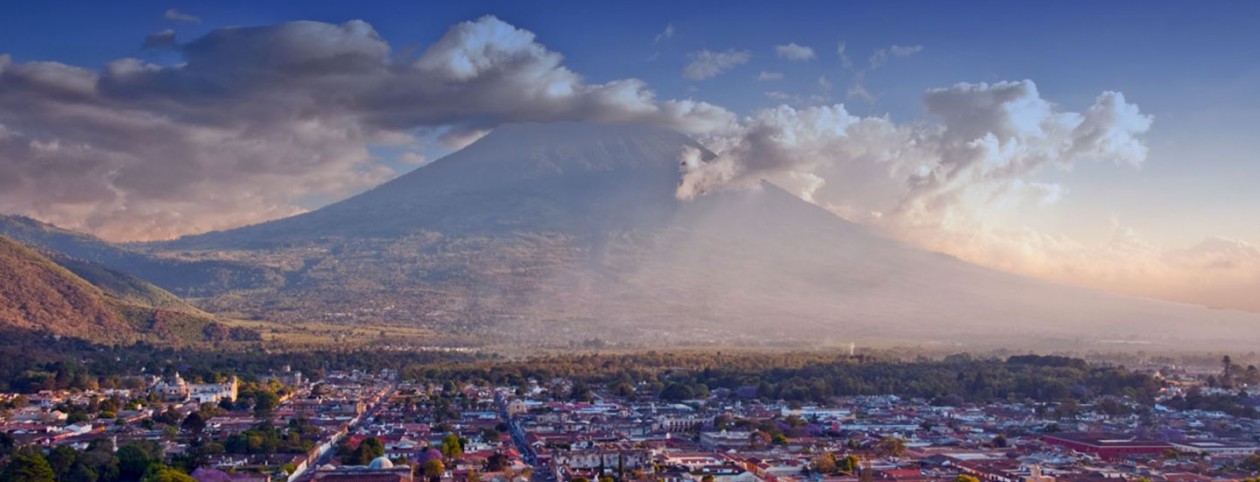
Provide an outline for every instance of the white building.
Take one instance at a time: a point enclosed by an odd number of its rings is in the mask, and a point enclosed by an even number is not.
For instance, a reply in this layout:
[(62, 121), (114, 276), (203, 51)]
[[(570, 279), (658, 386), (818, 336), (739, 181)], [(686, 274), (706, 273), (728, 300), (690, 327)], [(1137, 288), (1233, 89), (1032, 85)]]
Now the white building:
[(1197, 441), (1191, 441), (1171, 442), (1174, 448), (1179, 451), (1185, 453), (1190, 453), (1213, 456), (1223, 456), (1238, 457), (1249, 456), (1256, 453), (1260, 448), (1257, 444), (1243, 441), (1222, 441), (1201, 440)]
[(186, 401), (191, 400), (200, 403), (216, 403), (224, 399), (234, 402), (237, 400), (239, 384), (238, 380), (235, 376), (225, 383), (197, 384), (189, 384), (183, 378), (178, 372), (169, 379), (160, 381), (151, 389), (167, 401)]

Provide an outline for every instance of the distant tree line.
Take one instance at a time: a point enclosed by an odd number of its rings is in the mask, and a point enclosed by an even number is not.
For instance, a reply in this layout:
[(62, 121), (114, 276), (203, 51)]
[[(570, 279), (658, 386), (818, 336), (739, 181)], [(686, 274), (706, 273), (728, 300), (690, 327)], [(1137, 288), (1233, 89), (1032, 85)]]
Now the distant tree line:
[(32, 393), (42, 390), (117, 388), (142, 388), (143, 382), (135, 376), (142, 374), (171, 375), (178, 371), (184, 378), (194, 382), (210, 382), (226, 380), (231, 374), (250, 382), (288, 365), (312, 378), (320, 377), (327, 370), (357, 369), (374, 371), (386, 368), (396, 370), (415, 363), (461, 362), (485, 358), (463, 353), (411, 352), (373, 350), (360, 348), (303, 350), (215, 349), (181, 349), (140, 343), (128, 346), (103, 346), (72, 339), (14, 331), (0, 334), (0, 391)]
[(905, 361), (821, 354), (707, 353), (646, 353), (639, 354), (554, 356), (515, 361), (491, 361), (456, 364), (413, 364), (403, 373), (411, 379), (470, 382), (523, 386), (528, 379), (545, 382), (559, 377), (575, 381), (569, 397), (576, 400), (589, 399), (589, 385), (604, 386), (622, 396), (651, 396), (670, 401), (706, 397), (715, 389), (725, 389), (742, 396), (794, 402), (823, 402), (836, 396), (892, 394), (944, 402), (986, 402), (1009, 399), (1048, 402), (1091, 399), (1104, 396), (1149, 400), (1162, 388), (1159, 382), (1150, 376), (1117, 367), (1093, 366), (1080, 359), (1023, 355), (1000, 359), (957, 355), (938, 360)]

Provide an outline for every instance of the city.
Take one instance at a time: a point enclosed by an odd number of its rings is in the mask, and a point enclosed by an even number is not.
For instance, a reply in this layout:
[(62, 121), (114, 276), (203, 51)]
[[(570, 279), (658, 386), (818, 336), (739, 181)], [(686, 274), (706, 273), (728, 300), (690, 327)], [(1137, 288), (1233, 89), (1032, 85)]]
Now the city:
[[(43, 391), (2, 396), (6, 408), (0, 428), (7, 448), (43, 447), (61, 480), (74, 480), (78, 471), (93, 472), (100, 481), (144, 473), (148, 465), (195, 467), (190, 474), (198, 482), (239, 481), (564, 481), (765, 482), (871, 480), (901, 481), (966, 480), (1025, 482), (1107, 480), (1200, 481), (1248, 479), (1260, 466), (1260, 375), (1253, 366), (1224, 365), (1229, 372), (1191, 372), (1170, 367), (1144, 374), (1159, 384), (1150, 401), (1124, 396), (1095, 396), (1079, 385), (1068, 400), (1053, 402), (1013, 399), (971, 404), (958, 395), (929, 399), (886, 394), (825, 397), (825, 403), (777, 399), (756, 385), (712, 389), (683, 382), (634, 381), (623, 371), (619, 380), (603, 385), (567, 378), (523, 379), (511, 384), (401, 377), (397, 371), (330, 371), (315, 379), (287, 368), (243, 383), (233, 376), (220, 383), (190, 383), (178, 374), (123, 379), (132, 388)], [(1083, 364), (1074, 359), (1012, 357), (1004, 363)], [(1236, 397), (1244, 403), (1228, 408), (1204, 400)], [(94, 453), (118, 453), (100, 465)]]

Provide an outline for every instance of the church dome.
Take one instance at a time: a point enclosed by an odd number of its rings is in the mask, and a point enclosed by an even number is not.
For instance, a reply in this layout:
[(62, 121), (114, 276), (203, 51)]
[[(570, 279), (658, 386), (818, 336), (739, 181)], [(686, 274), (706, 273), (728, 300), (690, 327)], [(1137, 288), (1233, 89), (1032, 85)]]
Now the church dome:
[(371, 461), (368, 466), (369, 468), (374, 470), (391, 469), (395, 466), (386, 456), (381, 456)]

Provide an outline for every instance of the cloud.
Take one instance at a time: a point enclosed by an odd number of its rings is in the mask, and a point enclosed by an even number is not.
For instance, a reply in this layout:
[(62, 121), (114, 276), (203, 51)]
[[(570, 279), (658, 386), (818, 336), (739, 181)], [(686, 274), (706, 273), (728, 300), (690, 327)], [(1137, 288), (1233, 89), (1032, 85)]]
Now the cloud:
[[(920, 45), (909, 46), (894, 45), (876, 50), (868, 59), (868, 66), (853, 73), (852, 81), (846, 93), (848, 99), (859, 99), (873, 104), (879, 97), (870, 92), (865, 85), (867, 75), (884, 67), (890, 58), (905, 57), (920, 53), (924, 47)], [(845, 52), (845, 45), (842, 41), (838, 47), (838, 53), (841, 57), (846, 68), (852, 68), (852, 62)]]
[(758, 74), (757, 79), (759, 81), (775, 81), (784, 79), (784, 74), (777, 72), (762, 71)]
[(777, 45), (775, 48), (776, 54), (781, 58), (793, 61), (804, 61), (813, 59), (815, 55), (813, 49), (807, 46), (799, 45), (795, 43), (790, 43), (785, 45)]
[(763, 94), (768, 98), (775, 101), (785, 103), (792, 103), (796, 97), (781, 91), (768, 91)]
[(885, 65), (890, 57), (906, 57), (921, 52), (924, 47), (920, 45), (908, 46), (893, 45), (889, 47), (880, 49), (873, 53), (868, 61), (870, 69), (877, 69)]
[(1063, 112), (1050, 102), (1042, 98), (1033, 82), (1027, 80), (1018, 82), (963, 84), (928, 91), (923, 98), (928, 113), (941, 121), (939, 132), (924, 139), (931, 142), (935, 151), (930, 163), (923, 164), (923, 169), (908, 179), (909, 195), (898, 209), (932, 217), (945, 216), (941, 213), (978, 186), (1000, 189), (1011, 182), (1034, 174), (1047, 165), (1070, 167), (1073, 162), (1084, 159), (1100, 159), (1135, 165), (1144, 161), (1147, 150), (1140, 137), (1151, 128), (1152, 118), (1140, 113), (1136, 105), (1127, 103), (1122, 94), (1104, 91), (1084, 113)]
[[(1241, 239), (1210, 237), (1187, 248), (1163, 249), (1143, 239), (1135, 229), (1117, 222), (1102, 242), (1090, 243), (1001, 220), (1016, 219), (1028, 210), (1051, 209), (1072, 192), (1066, 182), (1046, 182), (1044, 174), (1049, 170), (1068, 172), (1079, 162), (1107, 162), (1124, 168), (1142, 165), (1148, 152), (1144, 139), (1154, 120), (1118, 92), (1103, 92), (1082, 108), (1073, 111), (1043, 97), (1033, 82), (963, 83), (924, 92), (924, 116), (902, 124), (887, 117), (854, 116), (840, 104), (799, 108), (786, 105), (756, 111), (740, 119), (730, 131), (701, 137), (701, 142), (717, 155), (712, 157), (694, 148), (679, 155), (683, 178), (675, 195), (688, 200), (714, 191), (755, 188), (767, 180), (851, 221), (866, 224), (907, 242), (983, 265), (1050, 280), (1107, 290), (1217, 306), (1260, 310), (1260, 245)], [(764, 95), (789, 105), (802, 99), (773, 90)]]
[(637, 78), (590, 84), (562, 64), (563, 57), (538, 43), (534, 35), (491, 16), (455, 25), (417, 57), (393, 55), (392, 48), (366, 21), (340, 23), (296, 22), (270, 26), (219, 29), (173, 48), (184, 57), (179, 65), (161, 66), (134, 59), (119, 59), (96, 71), (55, 62), (15, 62), (5, 55), (0, 60), (0, 171), (0, 212), (25, 214), (74, 229), (90, 231), (111, 239), (154, 239), (254, 223), (304, 211), (300, 199), (333, 199), (380, 183), (396, 174), (369, 154), (372, 146), (420, 147), (427, 133), (440, 132), (443, 146), (458, 146), (505, 122), (574, 120), (649, 123), (694, 132), (720, 130), (735, 118), (721, 107), (690, 100), (660, 100)]
[(412, 152), (403, 152), (398, 158), (398, 160), (406, 164), (418, 166), (427, 164), (431, 161), (426, 156), (420, 153)]
[(152, 49), (169, 48), (177, 46), (175, 30), (167, 29), (147, 36), (141, 46), (146, 49)]
[(733, 49), (721, 52), (716, 52), (704, 50), (691, 54), (692, 61), (686, 65), (682, 72), (683, 77), (693, 80), (703, 80), (715, 77), (726, 71), (750, 61), (752, 54), (748, 51), (741, 51)]
[[(685, 174), (676, 195), (682, 199), (690, 199), (714, 190), (756, 186), (763, 180), (774, 180), (813, 173), (826, 181), (825, 171), (852, 162), (882, 162), (865, 155), (865, 144), (879, 139), (881, 151), (907, 139), (908, 132), (883, 118), (861, 118), (850, 114), (840, 105), (811, 107), (800, 110), (784, 105), (775, 108), (761, 110), (741, 120), (736, 133), (704, 139), (704, 144), (717, 152), (717, 158), (704, 160), (698, 152), (685, 153), (680, 160)], [(862, 137), (850, 136), (858, 131), (865, 133)]]
[(165, 11), (163, 17), (168, 21), (180, 23), (201, 23), (202, 19), (196, 16), (185, 13), (173, 8), (172, 8)]
[(663, 31), (657, 34), (654, 38), (654, 43), (658, 44), (663, 42), (671, 38), (675, 33), (675, 28), (672, 24), (668, 24)]
[(797, 109), (786, 106), (762, 110), (742, 119), (731, 133), (706, 139), (718, 156), (705, 162), (692, 154), (683, 156), (684, 178), (677, 195), (684, 200), (713, 190), (751, 186), (760, 182), (808, 174), (818, 176), (826, 186), (809, 195), (853, 220), (875, 222), (907, 230), (948, 227), (983, 206), (1010, 204), (1050, 205), (1064, 195), (1064, 187), (1035, 179), (1048, 166), (1064, 169), (1081, 160), (1102, 160), (1133, 165), (1141, 163), (1147, 153), (1141, 138), (1153, 121), (1118, 93), (1104, 92), (1083, 112), (1066, 112), (1041, 97), (1032, 81), (962, 84), (925, 92), (926, 119), (901, 125), (885, 117), (861, 117), (850, 114), (841, 104)]
[(859, 99), (869, 103), (874, 103), (878, 98), (865, 87), (864, 78), (864, 73), (860, 73), (855, 75), (853, 81), (846, 91), (846, 97), (850, 99)]
[(854, 66), (851, 59), (846, 52), (847, 48), (846, 42), (840, 41), (837, 46), (836, 51), (837, 56), (841, 59), (842, 65), (845, 69), (850, 69)]
[(1199, 270), (1204, 270), (1222, 272), (1233, 272), (1243, 274), (1255, 274), (1260, 273), (1260, 248), (1244, 240), (1215, 236), (1210, 236), (1194, 246), (1168, 253), (1168, 260), (1178, 266)]

